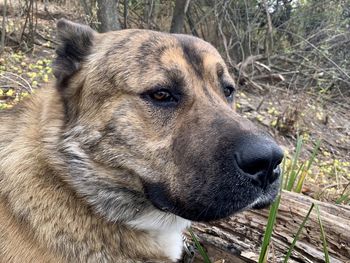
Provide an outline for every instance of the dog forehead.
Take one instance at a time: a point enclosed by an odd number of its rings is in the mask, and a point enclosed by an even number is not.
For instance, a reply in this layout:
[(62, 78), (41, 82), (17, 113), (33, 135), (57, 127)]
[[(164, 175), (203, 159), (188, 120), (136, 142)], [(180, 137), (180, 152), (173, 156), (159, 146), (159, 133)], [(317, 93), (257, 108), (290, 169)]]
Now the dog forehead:
[(219, 63), (224, 65), (221, 57), (217, 50), (209, 43), (199, 38), (188, 35), (178, 34), (172, 34), (148, 30), (132, 29), (106, 33), (110, 34), (109, 39), (107, 55), (111, 55), (118, 54), (118, 56), (122, 55), (125, 59), (129, 60), (133, 58), (138, 61), (144, 66), (143, 64), (170, 63), (183, 64), (183, 61), (192, 67), (197, 74), (201, 75), (210, 64)]
[(169, 83), (175, 79), (183, 79), (187, 82), (192, 82), (200, 79), (206, 81), (211, 81), (215, 80), (219, 68), (226, 69), (226, 66), (218, 52), (212, 45), (198, 38), (187, 35), (165, 33), (147, 30), (142, 30), (133, 29), (112, 32), (104, 34), (98, 36), (99, 40), (96, 44), (94, 52), (97, 56), (93, 54), (90, 59), (93, 70), (91, 71), (93, 75), (102, 70), (101, 74), (110, 76), (110, 79), (120, 87), (121, 80), (125, 82), (125, 89), (136, 91), (150, 87), (160, 83)]
[(146, 56), (150, 54), (157, 54), (156, 56), (160, 58), (158, 61), (165, 67), (176, 68), (185, 71), (189, 70), (199, 78), (204, 79), (209, 72), (216, 72), (219, 64), (222, 69), (226, 67), (221, 56), (215, 48), (209, 43), (201, 39), (189, 35), (177, 34), (167, 34), (161, 33), (160, 37), (150, 37), (148, 42), (142, 44), (139, 50), (141, 56)]

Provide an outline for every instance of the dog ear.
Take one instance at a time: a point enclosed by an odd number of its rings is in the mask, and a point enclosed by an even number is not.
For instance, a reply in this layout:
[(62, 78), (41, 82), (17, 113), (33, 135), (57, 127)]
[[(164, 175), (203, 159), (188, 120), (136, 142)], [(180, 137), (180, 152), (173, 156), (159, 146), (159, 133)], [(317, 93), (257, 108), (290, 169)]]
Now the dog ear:
[(93, 42), (94, 36), (97, 33), (89, 27), (81, 24), (74, 23), (65, 19), (60, 19), (57, 23), (57, 36), (59, 44), (56, 50), (57, 55), (56, 59), (54, 63), (54, 74), (57, 80), (57, 88), (64, 89), (67, 80), (75, 73), (81, 68), (81, 64), (84, 60), (90, 53)]

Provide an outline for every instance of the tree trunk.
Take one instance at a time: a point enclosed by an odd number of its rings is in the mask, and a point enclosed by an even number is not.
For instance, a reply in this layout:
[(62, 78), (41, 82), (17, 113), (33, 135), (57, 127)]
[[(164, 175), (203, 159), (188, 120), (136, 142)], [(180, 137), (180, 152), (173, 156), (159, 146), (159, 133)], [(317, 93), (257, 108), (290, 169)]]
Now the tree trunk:
[(117, 4), (116, 0), (97, 0), (98, 9), (97, 12), (97, 17), (100, 24), (99, 25), (99, 32), (106, 32), (110, 31), (119, 30), (120, 29), (120, 25), (118, 19)]
[(171, 24), (170, 33), (181, 33), (183, 32), (184, 24), (184, 20), (187, 10), (189, 2), (189, 0), (176, 0)]
[(145, 0), (144, 15), (144, 20), (146, 24), (146, 28), (150, 28), (150, 23), (153, 11), (154, 4), (154, 0)]
[(267, 57), (268, 63), (269, 66), (270, 64), (270, 56), (273, 49), (273, 31), (271, 17), (269, 12), (269, 8), (267, 3), (266, 0), (263, 0), (262, 2), (264, 6), (265, 11), (267, 20), (267, 26), (265, 40), (265, 53)]
[(123, 12), (124, 20), (124, 27), (122, 28), (127, 29), (128, 25), (127, 26), (128, 22), (127, 24), (128, 14), (128, 0), (124, 0), (124, 14)]
[(86, 16), (88, 16), (88, 20), (91, 20), (92, 16), (92, 12), (91, 8), (92, 9), (90, 5), (87, 5), (89, 4), (85, 1), (87, 0), (80, 0), (81, 5), (82, 5)]
[(0, 53), (2, 53), (5, 47), (5, 42), (6, 26), (6, 17), (7, 13), (6, 15), (7, 9), (7, 0), (4, 0), (3, 12), (2, 21), (2, 26), (1, 39), (0, 43), (1, 41), (0, 48)]
[[(283, 262), (285, 256), (301, 223), (305, 217), (313, 202), (320, 208), (321, 219), (326, 235), (330, 260), (333, 263), (339, 263), (350, 262), (350, 207), (320, 202), (303, 195), (289, 192), (283, 192), (270, 246), (268, 262)], [(268, 216), (268, 209), (262, 210), (253, 210), (240, 213), (228, 219), (215, 222), (208, 224), (198, 223), (193, 225), (193, 229), (209, 252), (209, 256), (213, 256), (213, 263), (217, 260), (225, 259), (225, 263), (232, 262), (257, 262)], [(324, 262), (324, 254), (317, 213), (314, 209), (300, 235), (288, 262), (305, 262), (309, 263)]]
[(188, 23), (190, 28), (191, 34), (197, 37), (199, 37), (199, 34), (196, 28), (194, 20), (192, 18), (191, 10), (191, 6), (189, 5), (186, 15)]

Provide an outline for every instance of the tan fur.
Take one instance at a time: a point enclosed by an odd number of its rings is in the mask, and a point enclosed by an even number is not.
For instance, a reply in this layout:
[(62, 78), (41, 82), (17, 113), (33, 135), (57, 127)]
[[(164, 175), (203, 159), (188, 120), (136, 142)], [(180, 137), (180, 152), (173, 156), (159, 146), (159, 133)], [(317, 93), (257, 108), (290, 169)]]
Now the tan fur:
[[(233, 99), (228, 99), (223, 91), (225, 87), (234, 87), (234, 82), (218, 52), (208, 43), (194, 37), (139, 30), (128, 30), (98, 34), (88, 27), (62, 20), (58, 21), (58, 45), (55, 69), (56, 83), (37, 91), (33, 96), (11, 110), (0, 112), (0, 263), (42, 262), (107, 262), (120, 263), (143, 262), (173, 262), (181, 257), (182, 246), (181, 233), (189, 224), (191, 220), (210, 220), (222, 218), (250, 206), (259, 200), (270, 203), (278, 191), (278, 180), (273, 181), (264, 191), (251, 183), (232, 161), (233, 152), (239, 141), (248, 134), (253, 138), (259, 138), (257, 128), (233, 111)], [(150, 94), (156, 89), (166, 88), (181, 98), (173, 105), (167, 106), (151, 98)], [(263, 143), (270, 144), (270, 139), (264, 139)]]
[[(21, 115), (9, 114), (0, 128), (0, 133), (7, 137), (1, 141), (11, 141), (4, 144), (0, 152), (0, 173), (1, 212), (0, 223), (0, 250), (1, 260), (8, 263), (31, 262), (72, 262), (71, 258), (76, 262), (134, 262), (150, 259), (164, 262), (168, 260), (162, 254), (158, 243), (153, 238), (151, 234), (108, 222), (91, 211), (84, 201), (79, 199), (66, 183), (60, 174), (65, 172), (57, 165), (52, 149), (58, 142), (64, 122), (63, 108), (59, 93), (52, 88), (38, 91), (35, 96), (19, 107), (25, 109)], [(79, 72), (73, 79), (73, 85), (78, 86), (85, 81), (84, 89), (79, 102), (82, 114), (80, 118), (81, 125), (101, 127), (108, 120), (120, 101), (118, 96), (111, 96), (110, 101), (96, 108), (96, 104), (93, 97), (85, 95), (90, 93), (101, 83), (100, 75), (94, 75), (93, 70), (101, 72), (101, 59), (99, 55), (99, 50), (103, 51), (110, 46), (108, 42), (124, 32), (109, 33), (109, 37), (99, 36), (101, 42), (95, 47), (97, 52), (89, 58), (91, 64), (96, 64), (91, 69), (91, 73)], [(194, 74), (187, 63), (182, 57), (182, 51), (176, 47), (162, 56), (162, 62), (166, 65), (175, 64), (191, 74), (185, 76), (195, 81)], [(164, 77), (154, 72), (142, 83), (135, 77), (129, 76), (126, 81), (129, 91), (162, 80)], [(168, 139), (159, 140), (156, 136), (147, 146), (154, 149), (161, 148), (169, 144)], [(138, 189), (142, 188), (137, 180), (124, 178), (117, 183), (128, 185)], [(149, 37), (145, 34), (138, 37), (130, 48), (137, 47)], [(139, 116), (130, 111), (127, 117), (128, 122), (132, 121), (137, 125)], [(106, 177), (110, 177), (105, 168), (101, 168)], [(170, 163), (168, 169), (177, 170)], [(112, 62), (107, 66), (118, 68)], [(174, 39), (169, 39), (169, 45), (173, 44)], [(86, 80), (86, 74), (91, 74), (90, 78)], [(149, 137), (155, 137), (150, 131)], [(17, 132), (12, 135), (11, 130)]]
[[(41, 142), (43, 138), (54, 141), (56, 140), (57, 132), (62, 124), (62, 112), (58, 94), (53, 90), (41, 90), (29, 104), (26, 113), (17, 121), (22, 126), (14, 126), (13, 129), (22, 129), (20, 135), (12, 137), (12, 142), (0, 151), (2, 170), (6, 169), (6, 175), (1, 172), (0, 183), (1, 194), (0, 211), (0, 262), (8, 263), (37, 262), (71, 262), (73, 256), (78, 255), (74, 262), (126, 262), (137, 262), (127, 258), (137, 258), (141, 259), (156, 258), (162, 260), (162, 256), (158, 255), (159, 247), (149, 236), (142, 232), (106, 222), (104, 219), (92, 214), (89, 208), (75, 196), (59, 178), (55, 176), (57, 172), (46, 166), (48, 154), (42, 147)], [(125, 254), (120, 250), (124, 246), (128, 248)], [(2, 125), (0, 131), (5, 133), (6, 127)]]
[(20, 227), (18, 223), (16, 223), (17, 219), (11, 216), (11, 214), (5, 204), (1, 200), (0, 207), (0, 220), (1, 224), (0, 229), (0, 262), (4, 263), (9, 262), (21, 262), (25, 259), (26, 262), (60, 262), (62, 259), (55, 258), (54, 256), (44, 249), (40, 248), (39, 244), (35, 243), (29, 235), (28, 237), (27, 229), (24, 227)]
[[(61, 170), (53, 148), (58, 142), (64, 122), (64, 117), (62, 101), (59, 93), (50, 86), (36, 92), (34, 96), (15, 108), (13, 112), (1, 112), (0, 119), (1, 123), (0, 132), (2, 134), (0, 156), (0, 262), (8, 263), (37, 262), (145, 262), (150, 260), (154, 262), (167, 262), (170, 260), (163, 254), (160, 242), (154, 238), (154, 234), (109, 222), (102, 217), (91, 212), (91, 208), (72, 191), (60, 174), (67, 172)], [(110, 118), (111, 110), (119, 104), (119, 98), (111, 96), (111, 100), (97, 109), (95, 101), (86, 96), (86, 99), (79, 101), (81, 109), (80, 124), (91, 126), (101, 126)], [(79, 86), (82, 81), (86, 82), (83, 92), (90, 93), (100, 82), (99, 75), (86, 81), (84, 75), (90, 73), (78, 73), (72, 81), (73, 85)], [(142, 188), (136, 178), (124, 179), (112, 178), (120, 185), (132, 186), (137, 189)], [(104, 50), (109, 46), (108, 41), (114, 39), (113, 34), (117, 36), (124, 33), (112, 32), (108, 38), (100, 37), (106, 39), (97, 44), (96, 50)], [(179, 61), (180, 54), (170, 54), (168, 59), (185, 67), (185, 61)], [(139, 87), (140, 83), (130, 78), (126, 80), (129, 87)], [(100, 66), (100, 57), (90, 57), (90, 63)], [(149, 37), (146, 33), (143, 40), (142, 35), (137, 39), (140, 44)], [(135, 118), (135, 126), (139, 121), (137, 116), (128, 115), (128, 120)], [(109, 171), (101, 167), (104, 176), (109, 177)], [(153, 74), (152, 83), (157, 81), (157, 74)], [(150, 143), (150, 147), (155, 148), (163, 146)], [(100, 169), (97, 163), (95, 169)]]

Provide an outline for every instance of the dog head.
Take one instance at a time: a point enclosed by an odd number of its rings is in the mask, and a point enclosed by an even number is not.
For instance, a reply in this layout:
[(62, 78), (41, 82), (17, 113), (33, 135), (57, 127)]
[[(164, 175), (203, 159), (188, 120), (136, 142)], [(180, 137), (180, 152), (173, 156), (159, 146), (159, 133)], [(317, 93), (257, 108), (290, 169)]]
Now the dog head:
[(62, 99), (65, 111), (65, 127), (59, 149), (61, 156), (68, 168), (65, 179), (73, 189), (90, 203), (95, 210), (112, 221), (130, 221), (147, 213), (172, 214), (195, 221), (205, 221), (219, 219), (247, 208), (266, 206), (273, 201), (278, 192), (279, 165), (283, 156), (282, 151), (273, 140), (261, 132), (251, 123), (237, 114), (234, 109), (235, 84), (217, 50), (208, 43), (192, 36), (162, 33), (144, 30), (125, 30), (100, 34), (87, 27), (61, 19), (58, 23), (58, 37), (60, 41), (55, 66), (56, 85)]

